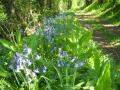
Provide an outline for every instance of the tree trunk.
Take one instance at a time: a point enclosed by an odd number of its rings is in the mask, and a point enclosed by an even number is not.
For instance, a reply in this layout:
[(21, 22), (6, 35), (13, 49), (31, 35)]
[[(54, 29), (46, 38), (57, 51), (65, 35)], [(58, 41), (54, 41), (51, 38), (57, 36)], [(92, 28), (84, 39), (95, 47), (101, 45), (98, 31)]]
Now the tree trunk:
[(68, 7), (66, 8), (71, 9), (72, 5), (72, 1), (70, 0), (68, 0)]

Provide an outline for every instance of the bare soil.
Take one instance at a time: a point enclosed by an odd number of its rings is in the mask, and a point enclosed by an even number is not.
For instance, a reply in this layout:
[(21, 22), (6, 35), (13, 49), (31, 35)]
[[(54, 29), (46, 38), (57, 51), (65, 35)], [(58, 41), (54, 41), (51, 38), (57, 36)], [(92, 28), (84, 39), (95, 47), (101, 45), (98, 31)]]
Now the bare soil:
[(104, 54), (108, 54), (112, 56), (114, 60), (118, 63), (120, 63), (120, 48), (117, 47), (109, 43), (102, 32), (100, 31), (102, 30), (92, 30), (93, 28), (93, 26), (91, 25), (95, 24), (99, 24), (107, 30), (109, 30), (113, 33), (120, 36), (120, 27), (118, 26), (116, 26), (105, 21), (95, 17), (95, 16), (89, 13), (76, 13), (76, 16), (80, 22), (82, 26), (88, 29), (93, 31), (93, 39), (98, 45), (102, 50)]

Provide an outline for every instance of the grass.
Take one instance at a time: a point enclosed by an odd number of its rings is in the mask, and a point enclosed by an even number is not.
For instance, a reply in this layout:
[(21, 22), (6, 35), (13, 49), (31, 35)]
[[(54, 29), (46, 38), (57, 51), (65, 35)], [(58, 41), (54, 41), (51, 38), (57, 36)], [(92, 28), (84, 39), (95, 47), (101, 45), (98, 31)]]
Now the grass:
[(109, 23), (112, 23), (116, 25), (120, 25), (120, 17), (119, 19), (120, 14), (119, 11), (120, 13), (119, 7), (120, 9), (120, 5), (118, 4), (113, 5), (111, 2), (109, 2), (102, 4), (101, 5), (96, 2), (98, 1), (95, 2), (84, 9), (85, 11), (90, 12), (100, 18), (106, 20), (104, 21), (109, 21)]

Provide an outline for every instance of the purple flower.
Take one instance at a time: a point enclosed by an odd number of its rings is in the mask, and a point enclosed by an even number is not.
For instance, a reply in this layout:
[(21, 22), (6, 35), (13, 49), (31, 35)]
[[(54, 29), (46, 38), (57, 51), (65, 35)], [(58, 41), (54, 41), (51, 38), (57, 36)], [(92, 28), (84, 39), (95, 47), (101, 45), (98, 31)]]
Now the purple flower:
[(18, 66), (16, 66), (16, 70), (14, 71), (19, 72), (20, 72), (20, 67)]
[(27, 47), (27, 45), (24, 45), (24, 47), (23, 52), (27, 55), (31, 54), (32, 50), (32, 49)]
[(52, 53), (56, 50), (56, 47), (52, 47), (54, 48), (49, 52)]
[(57, 65), (58, 67), (62, 67), (64, 65), (61, 58), (59, 57), (57, 60)]
[(21, 71), (22, 70), (24, 69), (24, 63), (21, 63), (18, 65)]
[(76, 68), (80, 68), (85, 64), (82, 62), (76, 62), (74, 66)]
[(77, 55), (76, 57), (72, 58), (70, 62), (74, 62), (75, 60), (79, 60), (78, 59)]
[(65, 52), (63, 52), (63, 56), (66, 57), (70, 56)]
[(58, 52), (59, 54), (63, 54), (63, 52), (61, 48), (59, 48)]
[(33, 65), (32, 64), (32, 61), (28, 59), (26, 59), (25, 63), (29, 66)]
[(14, 60), (18, 63), (23, 60), (23, 58), (22, 54), (18, 53), (16, 53), (14, 57)]
[(14, 68), (16, 72), (19, 72), (21, 70), (25, 70), (23, 69), (28, 67), (26, 66), (31, 66), (32, 65), (32, 61), (25, 57), (23, 54), (15, 52), (17, 53), (15, 54), (13, 59), (12, 64), (10, 64), (9, 68), (13, 70)]

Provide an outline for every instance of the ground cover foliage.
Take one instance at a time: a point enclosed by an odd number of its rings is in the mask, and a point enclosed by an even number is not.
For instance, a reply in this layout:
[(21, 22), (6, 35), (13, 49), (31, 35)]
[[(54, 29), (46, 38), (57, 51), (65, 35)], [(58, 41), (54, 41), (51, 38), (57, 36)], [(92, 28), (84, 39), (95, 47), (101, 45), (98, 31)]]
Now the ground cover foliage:
[(0, 88), (3, 90), (9, 89), (12, 90), (20, 89), (35, 90), (46, 90), (44, 89), (53, 90), (77, 90), (81, 89), (86, 90), (84, 89), (99, 90), (106, 90), (104, 89), (110, 90), (111, 86), (111, 80), (110, 61), (108, 57), (103, 55), (102, 54), (96, 47), (94, 43), (91, 38), (92, 37), (92, 33), (88, 31), (85, 30), (74, 17), (74, 16), (70, 14), (71, 15), (62, 14), (62, 15), (49, 18), (44, 18), (43, 22), (44, 22), (43, 26), (42, 27), (38, 27), (36, 32), (30, 36), (22, 38), (21, 33), (17, 32), (16, 32), (15, 36), (16, 35), (15, 39), (11, 42), (1, 39), (0, 41), (2, 45), (1, 54), (5, 54), (6, 55), (1, 55), (1, 58), (3, 62), (1, 62), (1, 84)]
[(119, 21), (120, 19), (119, 18), (119, 14), (120, 10), (119, 12), (120, 5), (120, 1), (118, 0), (112, 0), (114, 1), (110, 0), (111, 1), (108, 0), (107, 2), (107, 0), (101, 3), (100, 4), (97, 0), (84, 9), (86, 11), (92, 11), (90, 12), (96, 15), (106, 21), (110, 21), (107, 23), (112, 23), (118, 25), (120, 25)]
[(92, 39), (92, 31), (88, 30), (81, 26), (80, 22), (78, 20), (75, 16), (74, 12), (68, 12), (70, 11), (74, 11), (80, 7), (82, 7), (78, 5), (86, 6), (84, 1), (77, 0), (46, 0), (1, 0), (0, 3), (0, 62), (0, 90), (110, 90), (112, 89), (119, 90), (120, 83), (119, 82), (120, 77), (119, 72), (119, 65), (115, 66), (111, 59), (108, 55), (104, 55), (101, 51), (96, 45)]

